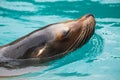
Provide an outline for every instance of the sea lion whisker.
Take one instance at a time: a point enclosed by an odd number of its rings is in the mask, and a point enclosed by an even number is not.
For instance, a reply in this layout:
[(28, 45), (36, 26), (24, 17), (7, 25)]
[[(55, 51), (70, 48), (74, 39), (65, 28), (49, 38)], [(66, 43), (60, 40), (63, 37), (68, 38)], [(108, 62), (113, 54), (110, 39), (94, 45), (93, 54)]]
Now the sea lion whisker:
[[(73, 50), (80, 45), (79, 44), (83, 45), (85, 41), (89, 39), (87, 35), (89, 34), (89, 32), (91, 32), (90, 29), (88, 26), (83, 33), (82, 36), (77, 37), (80, 39), (78, 41), (75, 46), (73, 46), (73, 49), (71, 49), (71, 51)], [(82, 40), (81, 38), (83, 38)], [(88, 39), (87, 39), (88, 38)], [(80, 43), (81, 42), (81, 43)]]
[[(84, 34), (80, 36), (79, 35), (78, 39), (74, 45), (71, 49), (70, 51), (74, 50), (78, 45), (79, 47), (79, 45), (82, 40), (81, 38), (85, 37), (83, 36)], [(83, 31), (83, 33), (84, 33), (84, 32)]]
[[(81, 35), (82, 36), (81, 34), (83, 33), (79, 34), (79, 35), (75, 42), (69, 47), (67, 51), (71, 51), (72, 49), (73, 47), (74, 49), (74, 45), (78, 42), (81, 37), (82, 39)], [(82, 32), (83, 32), (83, 31), (82, 30)]]

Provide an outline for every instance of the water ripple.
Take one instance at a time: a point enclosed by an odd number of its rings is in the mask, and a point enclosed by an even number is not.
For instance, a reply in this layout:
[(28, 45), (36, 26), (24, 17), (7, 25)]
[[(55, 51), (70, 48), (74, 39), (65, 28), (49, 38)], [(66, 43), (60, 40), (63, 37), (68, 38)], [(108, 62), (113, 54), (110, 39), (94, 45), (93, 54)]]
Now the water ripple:
[(89, 42), (81, 48), (76, 50), (77, 51), (75, 51), (60, 59), (54, 61), (50, 63), (51, 65), (52, 66), (44, 71), (48, 71), (51, 70), (62, 67), (75, 62), (81, 60), (85, 59), (86, 60), (89, 62), (89, 60), (95, 60), (97, 56), (101, 54), (102, 53), (104, 41), (103, 40), (99, 35), (95, 34)]
[(120, 23), (120, 18), (97, 18), (95, 19), (99, 22), (116, 22)]
[(6, 0), (2, 0), (0, 3), (0, 7), (11, 10), (22, 11), (27, 11), (32, 12), (33, 11), (37, 11), (36, 5), (35, 7), (32, 3), (26, 2), (19, 2), (21, 1), (17, 2), (18, 1), (14, 2), (7, 2)]
[(90, 1), (96, 2), (97, 1), (101, 3), (102, 4), (116, 4), (120, 3), (120, 0), (92, 0)]

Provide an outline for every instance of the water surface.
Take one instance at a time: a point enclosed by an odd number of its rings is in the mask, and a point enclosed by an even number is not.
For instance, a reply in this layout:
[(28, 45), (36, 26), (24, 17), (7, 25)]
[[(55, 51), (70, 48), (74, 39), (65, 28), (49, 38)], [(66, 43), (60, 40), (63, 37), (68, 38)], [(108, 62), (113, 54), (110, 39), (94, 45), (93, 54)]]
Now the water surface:
[(94, 14), (97, 23), (95, 33), (88, 43), (81, 48), (80, 48), (66, 56), (60, 59), (51, 62), (47, 65), (43, 65), (38, 67), (31, 67), (23, 69), (7, 70), (3, 68), (0, 68), (0, 74), (3, 75), (8, 74), (6, 75), (13, 74), (22, 74), (18, 76), (5, 78), (0, 78), (0, 80), (31, 80), (120, 80), (120, 75), (119, 77), (120, 71), (120, 21), (120, 0), (45, 0), (0, 0), (0, 44), (1, 46), (8, 43), (13, 41), (31, 32), (44, 26), (52, 23), (64, 21), (72, 19), (76, 19), (79, 18), (87, 13), (91, 13)]

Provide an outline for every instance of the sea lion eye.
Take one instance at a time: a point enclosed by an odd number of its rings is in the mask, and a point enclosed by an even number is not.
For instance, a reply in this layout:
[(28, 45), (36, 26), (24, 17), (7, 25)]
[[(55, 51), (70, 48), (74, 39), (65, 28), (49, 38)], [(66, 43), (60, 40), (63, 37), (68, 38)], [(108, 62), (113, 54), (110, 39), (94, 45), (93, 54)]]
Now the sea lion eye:
[(62, 36), (65, 37), (67, 35), (69, 31), (62, 31)]
[(61, 40), (65, 38), (66, 38), (66, 37), (69, 32), (69, 30), (65, 30), (61, 31), (61, 32), (57, 34), (57, 40)]

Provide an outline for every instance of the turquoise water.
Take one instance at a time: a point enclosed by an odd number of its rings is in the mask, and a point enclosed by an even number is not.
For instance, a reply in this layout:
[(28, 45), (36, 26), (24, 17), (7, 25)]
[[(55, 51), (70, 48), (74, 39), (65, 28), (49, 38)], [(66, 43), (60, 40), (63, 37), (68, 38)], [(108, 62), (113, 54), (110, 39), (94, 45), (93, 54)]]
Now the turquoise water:
[(82, 16), (87, 13), (91, 13), (95, 15), (96, 21), (97, 22), (96, 27), (95, 33), (88, 43), (81, 48), (80, 48), (66, 56), (60, 59), (53, 61), (48, 64), (42, 65), (38, 67), (33, 67), (33, 66), (26, 68), (23, 69), (7, 70), (3, 68), (0, 68), (0, 75), (19, 75), (17, 76), (2, 78), (0, 78), (0, 80), (120, 80), (120, 27), (120, 0), (67, 0), (35, 0), (0, 0), (0, 44), (1, 46), (17, 39), (20, 37), (25, 35), (31, 32), (44, 26), (52, 23), (64, 21), (72, 19), (76, 19)]

